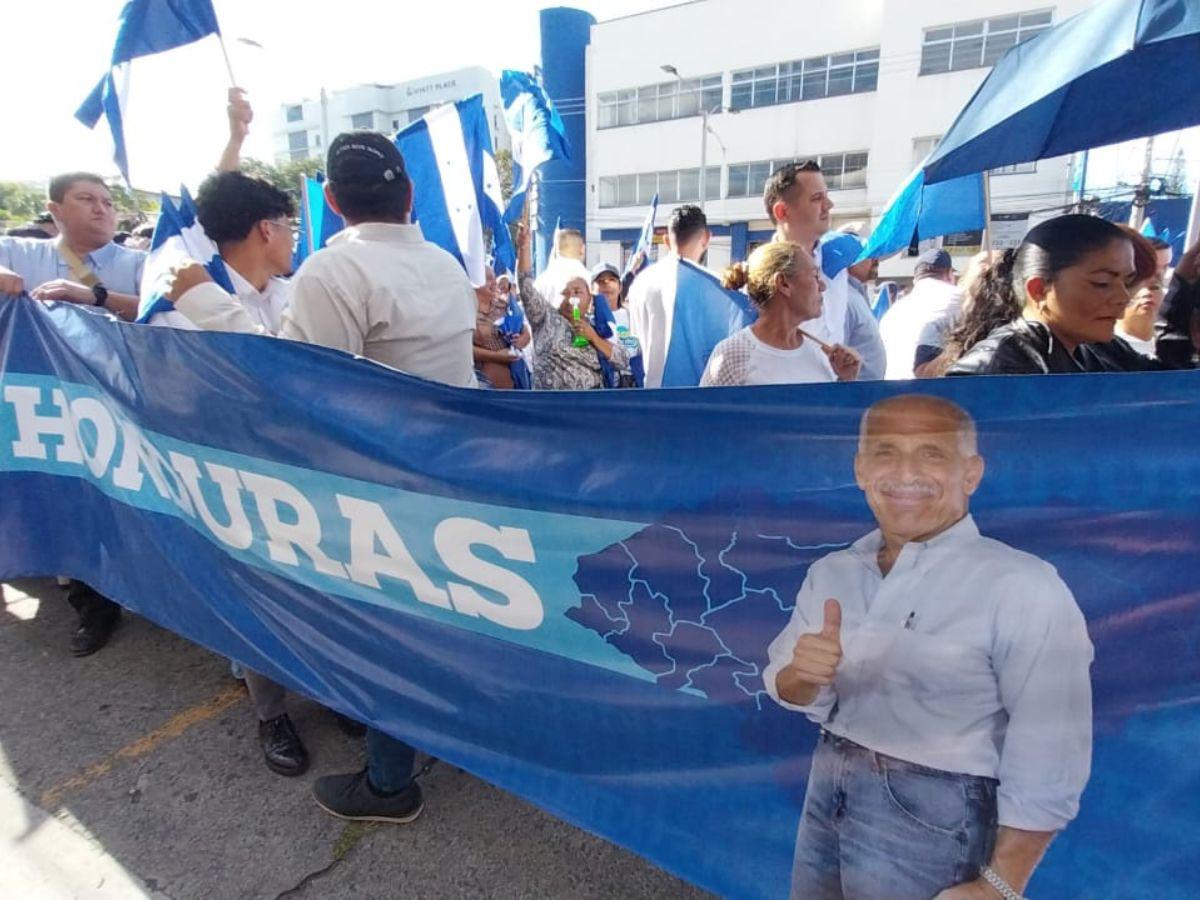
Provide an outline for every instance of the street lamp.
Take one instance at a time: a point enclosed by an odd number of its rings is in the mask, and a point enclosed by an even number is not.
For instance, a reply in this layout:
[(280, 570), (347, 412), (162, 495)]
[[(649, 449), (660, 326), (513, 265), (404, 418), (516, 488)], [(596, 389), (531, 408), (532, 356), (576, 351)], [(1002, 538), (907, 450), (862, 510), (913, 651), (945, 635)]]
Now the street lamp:
[[(701, 90), (699, 99), (700, 103), (702, 123), (699, 182), (699, 204), (701, 211), (705, 211), (706, 203), (706, 187), (707, 135), (709, 130), (708, 121), (708, 111), (703, 99), (703, 94)], [(684, 80), (674, 65), (664, 64), (659, 68), (677, 79), (682, 87)]]

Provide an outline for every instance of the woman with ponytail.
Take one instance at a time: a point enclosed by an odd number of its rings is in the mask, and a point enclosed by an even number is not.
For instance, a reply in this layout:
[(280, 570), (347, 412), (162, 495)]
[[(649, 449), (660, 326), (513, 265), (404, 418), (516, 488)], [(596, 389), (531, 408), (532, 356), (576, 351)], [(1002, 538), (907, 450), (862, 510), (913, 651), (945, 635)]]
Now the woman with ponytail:
[(809, 252), (800, 246), (784, 242), (775, 242), (757, 248), (747, 262), (737, 263), (725, 270), (722, 282), (727, 289), (737, 290), (744, 287), (760, 313), (755, 323), (720, 342), (712, 352), (701, 381), (700, 386), (725, 386), (849, 381), (857, 378), (862, 361), (854, 352), (840, 345), (828, 345), (805, 333), (803, 323), (820, 317), (822, 312), (821, 273)]
[(1155, 274), (1131, 236), (1112, 223), (1089, 215), (1065, 215), (1043, 222), (1031, 230), (1016, 250), (1007, 251), (983, 278), (977, 297), (952, 337), (952, 343), (962, 349), (962, 356), (947, 369), (946, 375), (1005, 374), (1042, 374), (1159, 369), (1170, 366), (1141, 354), (1113, 333), (1138, 285)]

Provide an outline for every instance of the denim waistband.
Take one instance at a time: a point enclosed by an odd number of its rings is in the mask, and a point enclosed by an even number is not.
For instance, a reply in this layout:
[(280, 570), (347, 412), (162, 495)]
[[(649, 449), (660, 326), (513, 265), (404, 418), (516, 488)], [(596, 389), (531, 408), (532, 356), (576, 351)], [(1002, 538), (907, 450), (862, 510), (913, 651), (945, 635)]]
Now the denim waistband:
[(990, 777), (939, 769), (884, 754), (828, 731), (822, 727), (819, 740), (840, 752), (850, 754), (862, 754), (876, 761), (882, 761), (889, 767), (895, 769), (904, 769), (937, 777), (976, 782), (998, 786), (998, 780)]

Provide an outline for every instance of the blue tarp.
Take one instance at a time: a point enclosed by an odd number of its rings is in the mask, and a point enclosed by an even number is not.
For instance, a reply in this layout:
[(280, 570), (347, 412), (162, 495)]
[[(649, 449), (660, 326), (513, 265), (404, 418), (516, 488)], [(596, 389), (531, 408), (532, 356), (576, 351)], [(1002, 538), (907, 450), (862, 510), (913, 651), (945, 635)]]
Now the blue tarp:
[(383, 728), (719, 894), (747, 898), (785, 897), (815, 726), (764, 697), (761, 680), (767, 644), (784, 624), (809, 565), (875, 527), (852, 473), (859, 417), (876, 399), (915, 390), (952, 398), (975, 415), (988, 470), (971, 508), (984, 533), (1053, 563), (1085, 613), (1094, 647), (1094, 765), (1078, 818), (1055, 840), (1028, 890), (1033, 897), (1191, 898), (1200, 892), (1194, 853), (1200, 779), (1200, 457), (1195, 452), (1200, 399), (1195, 373), (1031, 377), (666, 391), (484, 392), (435, 385), (332, 351), (264, 337), (136, 327), (68, 305), (46, 305), (0, 298), (0, 577), (63, 574), (87, 581), (138, 613), (344, 713)]
[(1196, 0), (1104, 0), (1006, 52), (924, 164), (928, 184), (1018, 163), (1053, 157), (1200, 124), (1200, 107), (1194, 100), (1195, 85), (1200, 81), (1200, 2)]

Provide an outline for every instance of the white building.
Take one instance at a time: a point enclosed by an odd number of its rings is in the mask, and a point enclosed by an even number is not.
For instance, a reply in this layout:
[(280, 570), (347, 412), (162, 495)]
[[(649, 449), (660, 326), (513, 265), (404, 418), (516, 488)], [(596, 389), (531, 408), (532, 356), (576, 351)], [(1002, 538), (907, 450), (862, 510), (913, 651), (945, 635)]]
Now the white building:
[[(709, 109), (705, 189), (706, 210), (715, 235), (708, 264), (718, 268), (767, 239), (772, 230), (760, 197), (772, 167), (793, 159), (818, 158), (832, 190), (834, 227), (862, 221), (864, 237), (894, 191), (950, 125), (1004, 50), (1089, 6), (1088, 0), (848, 0), (835, 5), (806, 0), (700, 0), (593, 25), (587, 59), (588, 140), (587, 155), (589, 261), (622, 261), (656, 191), (660, 196), (658, 224), (663, 226), (675, 204), (700, 200), (701, 107)], [(1064, 158), (1015, 167), (991, 177), (992, 211), (1010, 220), (995, 232), (1023, 228), (1021, 216), (1070, 202), (1070, 159)], [(912, 259), (902, 257), (884, 263), (883, 274), (911, 274)], [(967, 253), (977, 234), (947, 241), (948, 249)]]
[(315, 99), (308, 98), (282, 105), (274, 133), (274, 152), (277, 163), (322, 156), (330, 140), (340, 133), (357, 128), (365, 128), (391, 134), (419, 119), (436, 106), (457, 101), (478, 93), (483, 94), (494, 145), (498, 149), (508, 149), (510, 145), (504, 122), (497, 77), (481, 67), (473, 67), (394, 84), (369, 84), (328, 92)]

